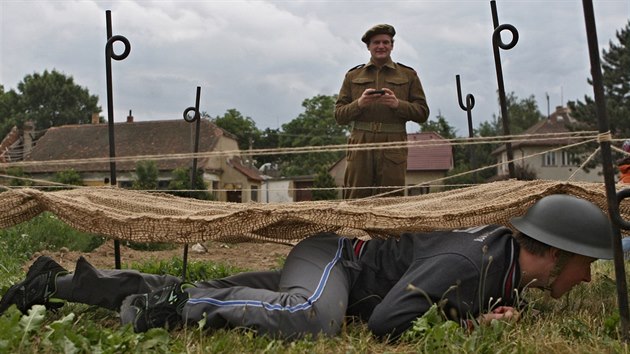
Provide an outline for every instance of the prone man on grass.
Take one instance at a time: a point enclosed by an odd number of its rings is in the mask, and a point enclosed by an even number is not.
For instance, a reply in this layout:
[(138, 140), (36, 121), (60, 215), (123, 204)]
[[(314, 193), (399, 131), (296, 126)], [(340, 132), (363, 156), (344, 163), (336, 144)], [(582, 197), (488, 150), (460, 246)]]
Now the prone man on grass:
[(51, 310), (60, 307), (67, 301), (99, 306), (119, 311), (123, 324), (132, 323), (136, 332), (158, 327), (173, 327), (206, 319), (207, 328), (246, 327), (270, 336), (288, 339), (339, 334), (346, 316), (365, 321), (374, 335), (395, 340), (435, 303), (439, 303), (447, 317), (469, 328), (497, 319), (518, 319), (522, 290), (527, 287), (547, 290), (557, 299), (579, 283), (590, 281), (590, 266), (597, 258), (612, 259), (611, 224), (603, 211), (591, 202), (568, 195), (556, 194), (539, 199), (523, 216), (510, 219), (516, 233), (503, 226), (489, 225), (457, 230), (401, 234), (399, 238), (363, 240), (343, 238), (333, 233), (317, 234), (298, 243), (288, 255), (282, 270), (243, 273), (224, 278), (195, 283), (183, 283), (176, 276), (143, 274), (133, 270), (98, 270), (81, 257), (77, 262), (75, 270), (72, 274), (48, 257), (39, 257), (28, 271), (25, 280), (12, 286), (0, 300), (0, 314), (13, 304), (25, 314), (34, 304), (42, 304)]

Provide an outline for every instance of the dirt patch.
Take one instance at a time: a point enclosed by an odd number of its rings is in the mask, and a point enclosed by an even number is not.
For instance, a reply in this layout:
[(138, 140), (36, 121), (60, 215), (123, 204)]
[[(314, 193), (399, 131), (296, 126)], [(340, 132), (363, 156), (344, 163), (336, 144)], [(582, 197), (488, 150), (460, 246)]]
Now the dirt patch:
[[(217, 242), (209, 242), (204, 245), (208, 251), (201, 253), (193, 250), (192, 244), (189, 246), (188, 257), (189, 261), (210, 261), (223, 263), (243, 269), (258, 270), (267, 270), (277, 268), (293, 246), (274, 243), (256, 243), (250, 242), (233, 244)], [(90, 253), (73, 252), (64, 250), (58, 251), (43, 251), (35, 254), (32, 260), (24, 267), (28, 268), (39, 255), (48, 255), (68, 270), (73, 270), (77, 259), (82, 255), (97, 268), (112, 269), (115, 265), (113, 241), (109, 241)], [(176, 257), (183, 258), (184, 245), (171, 250), (151, 251), (138, 251), (121, 245), (121, 265), (130, 264), (150, 259), (167, 260)]]

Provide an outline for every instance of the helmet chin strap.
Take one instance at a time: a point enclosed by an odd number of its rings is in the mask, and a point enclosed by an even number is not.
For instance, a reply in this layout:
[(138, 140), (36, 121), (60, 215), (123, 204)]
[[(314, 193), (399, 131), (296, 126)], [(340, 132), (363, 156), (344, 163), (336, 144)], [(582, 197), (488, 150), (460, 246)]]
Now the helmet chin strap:
[(550, 273), (546, 285), (541, 288), (545, 290), (551, 291), (551, 287), (558, 277), (570, 259), (573, 255), (573, 253), (567, 252), (559, 249), (558, 257), (553, 268)]

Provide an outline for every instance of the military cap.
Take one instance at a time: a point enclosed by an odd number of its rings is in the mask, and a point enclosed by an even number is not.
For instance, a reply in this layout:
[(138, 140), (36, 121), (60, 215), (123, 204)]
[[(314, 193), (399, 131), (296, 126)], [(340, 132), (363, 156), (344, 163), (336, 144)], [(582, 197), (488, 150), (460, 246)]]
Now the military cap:
[(396, 32), (393, 26), (386, 24), (378, 24), (369, 29), (362, 37), (361, 39), (363, 43), (369, 44), (371, 37), (378, 34), (387, 34), (391, 36), (393, 38)]

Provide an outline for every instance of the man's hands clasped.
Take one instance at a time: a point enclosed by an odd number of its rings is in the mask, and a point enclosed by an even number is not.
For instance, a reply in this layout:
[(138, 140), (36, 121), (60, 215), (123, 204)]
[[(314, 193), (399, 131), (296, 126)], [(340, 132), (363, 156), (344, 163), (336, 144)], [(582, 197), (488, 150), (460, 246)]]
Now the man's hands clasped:
[(382, 104), (394, 109), (398, 108), (399, 102), (392, 89), (384, 88), (380, 90), (372, 89), (366, 89), (358, 100), (358, 105), (362, 108), (375, 103)]

